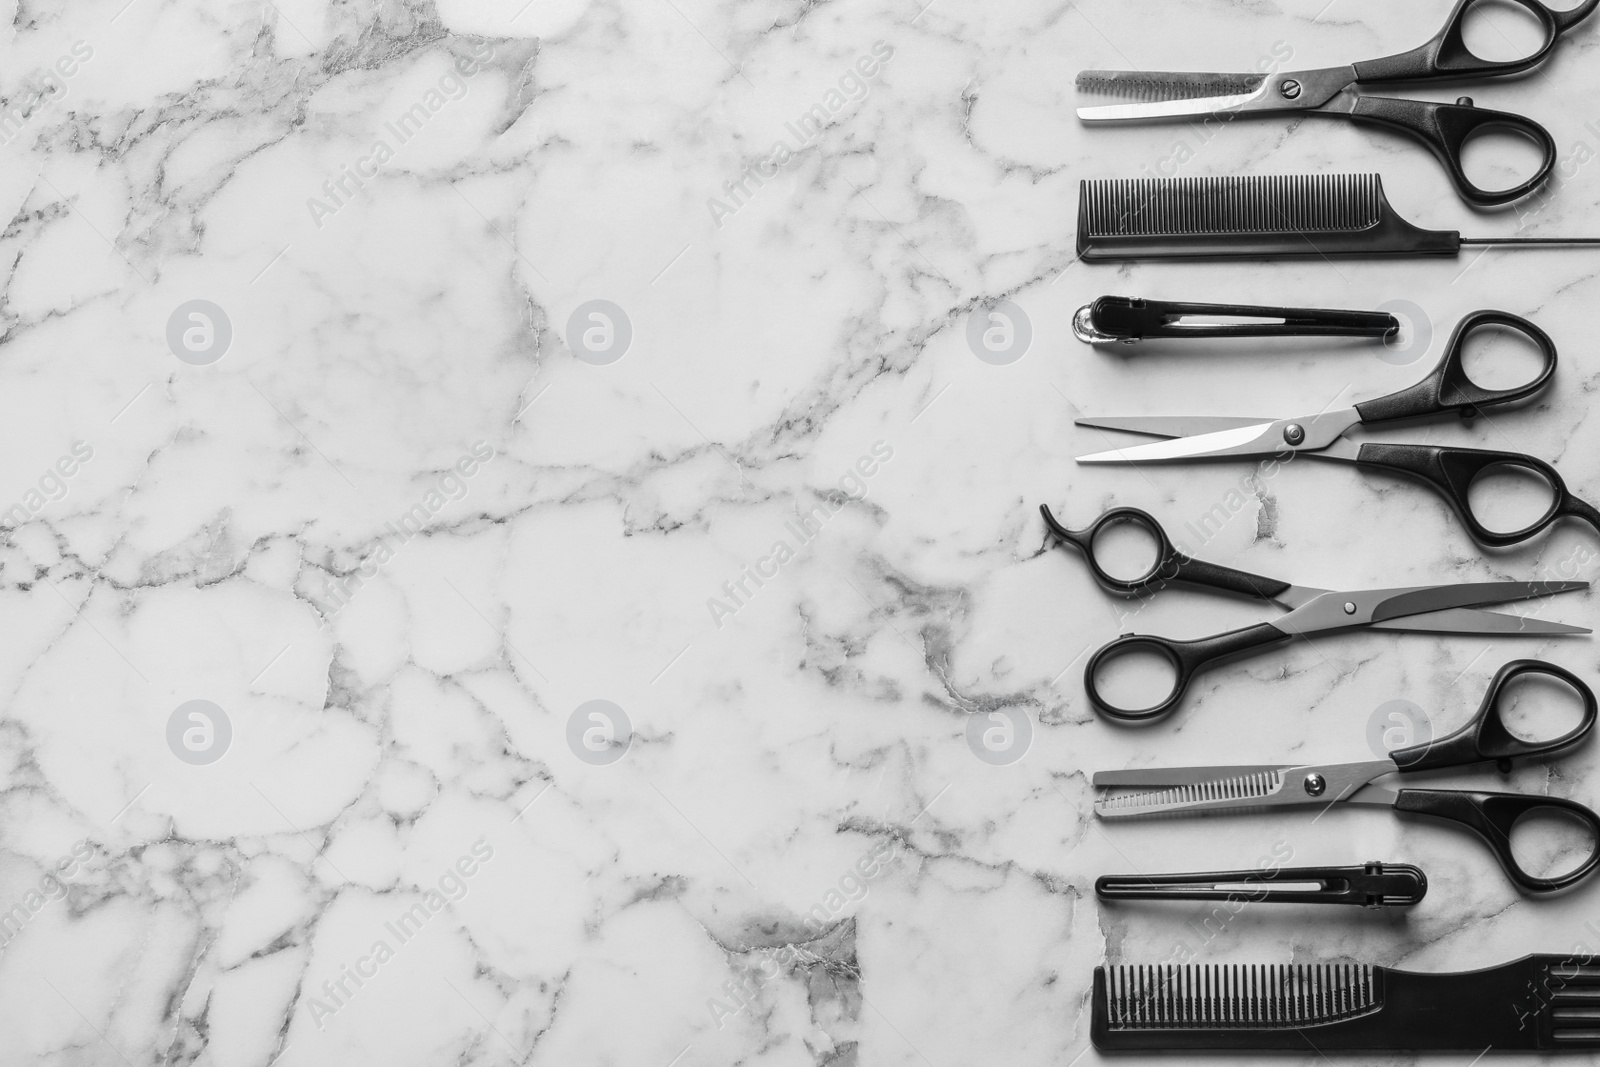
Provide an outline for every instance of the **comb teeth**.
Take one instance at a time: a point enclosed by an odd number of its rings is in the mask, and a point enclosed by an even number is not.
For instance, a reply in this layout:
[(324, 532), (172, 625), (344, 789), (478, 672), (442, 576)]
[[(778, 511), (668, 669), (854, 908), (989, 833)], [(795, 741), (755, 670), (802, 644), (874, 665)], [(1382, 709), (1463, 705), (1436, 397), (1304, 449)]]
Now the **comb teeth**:
[(1370, 965), (1324, 964), (1320, 965), (1192, 965), (1118, 966), (1106, 968), (1109, 1020), (1112, 1030), (1191, 1029), (1277, 1029), (1331, 1022), (1380, 1011), (1383, 1002)]
[(1275, 770), (1172, 787), (1164, 790), (1116, 795), (1103, 798), (1096, 805), (1097, 810), (1104, 813), (1138, 814), (1144, 811), (1154, 815), (1173, 808), (1183, 808), (1198, 804), (1247, 800), (1274, 795), (1282, 785), (1282, 774)]
[(1600, 966), (1571, 966), (1556, 968), (1545, 986), (1554, 990), (1550, 999), (1552, 1036), (1557, 1046), (1571, 1046), (1594, 1047), (1600, 1040)]
[(1360, 175), (1288, 175), (1284, 176), (1098, 180), (1084, 182), (1081, 216), (1090, 237), (1342, 232), (1366, 230), (1381, 222), (1384, 203), (1378, 174)]
[(1080, 91), (1143, 101), (1169, 101), (1254, 93), (1264, 81), (1264, 74), (1202, 74), (1171, 72), (1092, 71), (1078, 73), (1075, 84)]

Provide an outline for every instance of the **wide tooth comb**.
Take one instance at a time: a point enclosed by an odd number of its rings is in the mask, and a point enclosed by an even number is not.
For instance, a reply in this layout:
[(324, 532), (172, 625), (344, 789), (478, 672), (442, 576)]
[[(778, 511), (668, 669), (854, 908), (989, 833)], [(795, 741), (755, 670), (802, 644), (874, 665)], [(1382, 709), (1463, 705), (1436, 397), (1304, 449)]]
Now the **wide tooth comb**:
[(1086, 70), (1077, 75), (1076, 86), (1079, 91), (1145, 101), (1164, 101), (1226, 96), (1254, 93), (1264, 81), (1264, 75), (1246, 74), (1097, 70)]

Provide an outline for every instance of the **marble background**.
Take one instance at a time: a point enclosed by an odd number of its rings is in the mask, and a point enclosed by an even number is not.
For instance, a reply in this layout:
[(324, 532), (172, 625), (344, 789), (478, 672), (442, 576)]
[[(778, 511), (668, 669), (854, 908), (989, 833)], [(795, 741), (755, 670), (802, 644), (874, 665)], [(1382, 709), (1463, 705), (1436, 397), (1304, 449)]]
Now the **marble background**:
[[(1081, 659), (1122, 628), (1195, 636), (1261, 619), (1260, 606), (1174, 591), (1131, 614), (1043, 536), (1041, 502), (1078, 524), (1116, 503), (1148, 508), (1176, 531), (1245, 488), (1202, 556), (1307, 584), (1346, 587), (1600, 571), (1594, 531), (1570, 526), (1507, 554), (1485, 555), (1433, 494), (1335, 465), (1299, 465), (1268, 481), (1237, 465), (1141, 470), (1077, 467), (1072, 456), (1106, 446), (1076, 415), (1201, 412), (1283, 416), (1384, 393), (1419, 378), (1461, 314), (1488, 306), (1533, 316), (1562, 347), (1557, 384), (1537, 405), (1475, 425), (1420, 428), (1403, 437), (1523, 449), (1555, 462), (1575, 491), (1600, 499), (1596, 254), (1506, 251), (1454, 261), (1106, 266), (1073, 262), (1077, 181), (1091, 177), (1381, 170), (1397, 209), (1419, 223), (1480, 233), (1600, 234), (1600, 19), (1580, 27), (1540, 75), (1475, 94), (1546, 122), (1564, 154), (1558, 193), (1516, 215), (1473, 216), (1417, 145), (1332, 122), (1239, 121), (1204, 141), (1176, 126), (1089, 130), (1075, 121), (1073, 75), (1085, 66), (1248, 69), (1267, 56), (1315, 67), (1407, 49), (1433, 33), (1447, 6), (1351, 0), (1085, 0), (1075, 3), (472, 0), (9, 3), (0, 55), (0, 407), (0, 623), (0, 912), (0, 1064), (857, 1064), (1089, 1064), (1087, 995), (1096, 963), (1165, 961), (1182, 945), (1206, 961), (1356, 961), (1461, 970), (1596, 939), (1600, 894), (1522, 900), (1473, 839), (1375, 812), (1127, 826), (1094, 823), (1087, 774), (1137, 763), (1366, 758), (1393, 701), (1408, 701), (1441, 732), (1466, 719), (1497, 666), (1516, 655), (1545, 655), (1600, 683), (1595, 643), (1371, 634), (1304, 643), (1212, 672), (1173, 720), (1145, 732), (1111, 729), (1085, 704)], [(1433, 880), (1427, 901), (1406, 914), (1257, 907), (1203, 936), (1202, 908), (1101, 909), (1091, 889), (1099, 873), (1248, 866), (1286, 847), (1302, 863), (1418, 862)], [(1095, 350), (1072, 339), (1072, 311), (1099, 294), (1405, 309), (1417, 336), (1410, 350), (1327, 344)], [(1515, 787), (1600, 802), (1593, 748), (1515, 773)], [(1028, 340), (1003, 366), (977, 358), (968, 327), (1002, 298), (1020, 309)], [(1590, 594), (1542, 609), (1572, 623), (1600, 618)]]

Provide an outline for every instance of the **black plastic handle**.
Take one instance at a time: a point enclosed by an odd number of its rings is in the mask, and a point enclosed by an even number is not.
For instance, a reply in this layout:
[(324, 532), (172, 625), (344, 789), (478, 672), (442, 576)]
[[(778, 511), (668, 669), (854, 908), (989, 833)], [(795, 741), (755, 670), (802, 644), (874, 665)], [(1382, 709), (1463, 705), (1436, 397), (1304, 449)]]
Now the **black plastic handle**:
[[(1124, 596), (1139, 596), (1174, 581), (1248, 597), (1271, 599), (1292, 587), (1288, 583), (1192, 558), (1179, 551), (1155, 518), (1139, 508), (1123, 507), (1107, 510), (1089, 526), (1081, 530), (1071, 530), (1059, 522), (1046, 505), (1040, 505), (1040, 512), (1050, 530), (1060, 539), (1080, 550), (1098, 583), (1109, 592)], [(1135, 579), (1122, 579), (1107, 573), (1096, 560), (1095, 539), (1108, 528), (1120, 524), (1131, 524), (1139, 527), (1151, 536), (1157, 547), (1156, 557), (1149, 571)]]
[[(1600, 816), (1585, 806), (1563, 798), (1481, 791), (1409, 789), (1399, 790), (1394, 805), (1396, 812), (1450, 821), (1466, 826), (1486, 842), (1509, 877), (1522, 889), (1531, 893), (1546, 893), (1568, 888), (1587, 878), (1600, 864)], [(1561, 812), (1586, 824), (1596, 845), (1582, 864), (1561, 876), (1549, 878), (1533, 875), (1520, 866), (1511, 847), (1512, 830), (1519, 819), (1543, 810)]]
[(1472, 79), (1517, 74), (1533, 68), (1545, 60), (1561, 35), (1588, 17), (1595, 9), (1600, 0), (1588, 0), (1568, 11), (1555, 10), (1536, 0), (1507, 0), (1521, 6), (1537, 19), (1545, 37), (1540, 48), (1527, 56), (1504, 61), (1488, 60), (1475, 55), (1466, 44), (1463, 33), (1468, 11), (1478, 0), (1459, 0), (1443, 27), (1430, 41), (1409, 51), (1382, 58), (1353, 64), (1359, 83)]
[[(1459, 321), (1446, 345), (1442, 359), (1422, 381), (1394, 393), (1357, 404), (1356, 410), (1364, 424), (1454, 414), (1464, 418), (1473, 417), (1486, 408), (1510, 404), (1536, 395), (1548, 385), (1555, 371), (1558, 358), (1556, 347), (1547, 333), (1527, 318), (1493, 309), (1473, 312)], [(1539, 349), (1543, 362), (1542, 370), (1526, 383), (1507, 389), (1488, 389), (1475, 384), (1465, 371), (1464, 356), (1467, 340), (1477, 331), (1497, 328), (1507, 329), (1523, 335)]]
[[(1426, 483), (1448, 501), (1475, 540), (1488, 547), (1507, 547), (1538, 534), (1564, 517), (1580, 518), (1600, 533), (1600, 510), (1572, 494), (1554, 468), (1542, 460), (1519, 453), (1439, 446), (1366, 442), (1360, 445), (1355, 462), (1361, 466), (1401, 474)], [(1552, 495), (1550, 507), (1540, 518), (1519, 530), (1497, 532), (1484, 525), (1472, 512), (1469, 494), (1472, 483), (1488, 472), (1512, 468), (1531, 470), (1549, 483)]]
[[(1462, 198), (1477, 207), (1494, 207), (1509, 204), (1533, 192), (1547, 180), (1558, 158), (1557, 146), (1548, 131), (1536, 121), (1512, 113), (1477, 107), (1465, 96), (1453, 104), (1393, 98), (1361, 96), (1355, 100), (1348, 115), (1355, 121), (1387, 128), (1407, 135), (1427, 146), (1443, 165)], [(1475, 184), (1467, 174), (1463, 163), (1465, 145), (1477, 135), (1494, 131), (1511, 132), (1527, 137), (1540, 149), (1542, 159), (1535, 173), (1522, 183), (1503, 189), (1486, 189)]]
[[(1580, 678), (1565, 668), (1533, 659), (1518, 659), (1503, 665), (1493, 678), (1476, 713), (1462, 728), (1442, 738), (1392, 751), (1389, 755), (1403, 773), (1465, 766), (1488, 761), (1508, 761), (1523, 757), (1554, 754), (1576, 745), (1592, 732), (1597, 716), (1597, 701), (1594, 693)], [(1569, 732), (1551, 739), (1529, 741), (1512, 734), (1505, 724), (1499, 702), (1507, 686), (1515, 680), (1527, 676), (1544, 676), (1562, 681), (1576, 693), (1583, 707), (1582, 721)]]
[[(1087, 662), (1084, 678), (1085, 689), (1092, 705), (1103, 716), (1125, 724), (1148, 724), (1164, 717), (1177, 707), (1194, 676), (1210, 664), (1289, 639), (1290, 635), (1267, 622), (1201, 639), (1184, 641), (1149, 635), (1125, 634), (1103, 646)], [(1154, 652), (1166, 658), (1174, 670), (1173, 688), (1166, 698), (1154, 705), (1139, 709), (1119, 708), (1106, 701), (1097, 689), (1096, 676), (1100, 669), (1113, 660), (1136, 652)]]

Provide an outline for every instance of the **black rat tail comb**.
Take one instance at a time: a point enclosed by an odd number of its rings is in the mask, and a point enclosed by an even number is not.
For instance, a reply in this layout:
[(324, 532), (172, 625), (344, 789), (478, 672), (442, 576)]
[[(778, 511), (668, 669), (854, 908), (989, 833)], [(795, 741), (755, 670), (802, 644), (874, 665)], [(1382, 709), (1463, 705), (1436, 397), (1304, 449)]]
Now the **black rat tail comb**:
[(1473, 972), (1417, 973), (1364, 964), (1098, 966), (1094, 972), (1091, 1035), (1095, 1047), (1109, 1051), (1277, 1050), (1311, 1053), (1335, 1050), (1587, 1051), (1600, 1050), (1600, 965), (1556, 955), (1531, 955), (1513, 962)]
[(1092, 261), (1156, 258), (1213, 258), (1224, 257), (1456, 255), (1463, 245), (1546, 246), (1600, 246), (1600, 238), (1465, 238), (1457, 231), (1425, 230), (1400, 217), (1386, 200), (1379, 174), (1104, 180), (1080, 181), (1077, 250), (1080, 259)]

